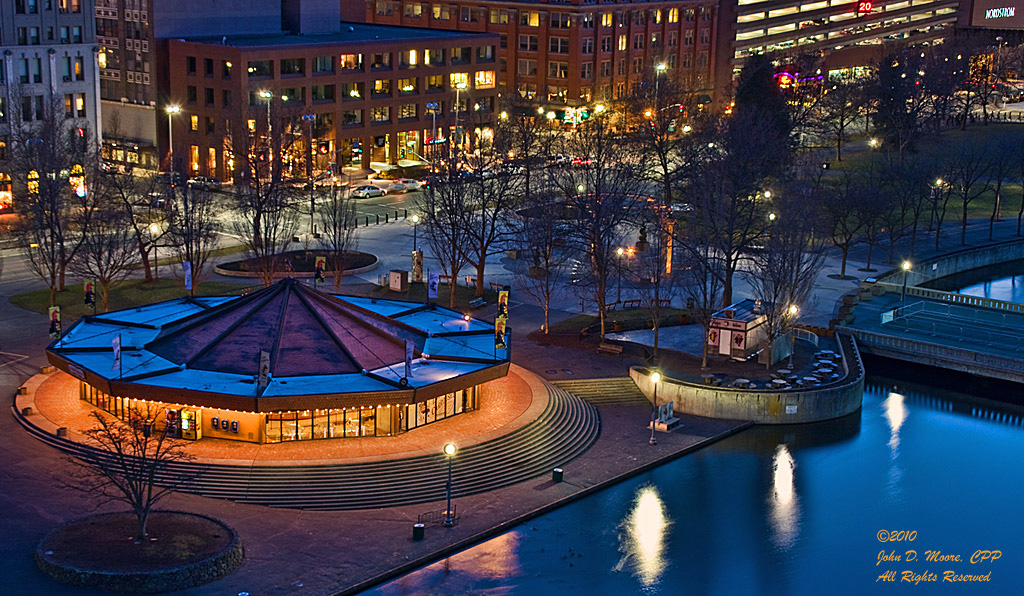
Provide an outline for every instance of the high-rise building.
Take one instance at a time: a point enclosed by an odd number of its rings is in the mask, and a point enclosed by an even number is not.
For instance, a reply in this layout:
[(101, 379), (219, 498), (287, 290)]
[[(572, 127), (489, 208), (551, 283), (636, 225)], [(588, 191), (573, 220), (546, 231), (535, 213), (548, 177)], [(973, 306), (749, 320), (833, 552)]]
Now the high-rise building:
[(721, 4), (719, 29), (732, 32), (718, 39), (718, 53), (722, 59), (717, 65), (719, 80), (730, 80), (750, 55), (758, 53), (771, 53), (782, 56), (811, 55), (823, 58), (823, 71), (844, 71), (855, 75), (859, 69), (868, 67), (882, 56), (887, 44), (925, 42), (950, 35), (957, 20), (959, 0), (730, 0)]
[(442, 2), (383, 0), (351, 0), (366, 3), (367, 22), (464, 31), (484, 31), (500, 35), (498, 76), (499, 90), (550, 105), (573, 105), (623, 98), (630, 94), (635, 86), (653, 78), (656, 64), (665, 64), (667, 73), (692, 93), (711, 95), (716, 84), (713, 76), (718, 1), (653, 1), (640, 4), (622, 0), (547, 0), (522, 0), (516, 3), (475, 0), (449, 0)]
[(0, 210), (11, 205), (11, 176), (5, 170), (12, 123), (29, 123), (43, 118), (48, 108), (63, 114), (71, 126), (76, 126), (98, 135), (100, 116), (95, 24), (93, 17), (93, 0), (14, 0), (0, 4), (0, 86)]
[(103, 102), (104, 156), (113, 163), (156, 170), (159, 165), (158, 143), (166, 143), (162, 114), (157, 110), (164, 102), (167, 82), (166, 61), (166, 39), (193, 36), (212, 36), (281, 33), (282, 25), (282, 0), (219, 0), (215, 3), (204, 0), (96, 0), (95, 24), (100, 51), (100, 92)]

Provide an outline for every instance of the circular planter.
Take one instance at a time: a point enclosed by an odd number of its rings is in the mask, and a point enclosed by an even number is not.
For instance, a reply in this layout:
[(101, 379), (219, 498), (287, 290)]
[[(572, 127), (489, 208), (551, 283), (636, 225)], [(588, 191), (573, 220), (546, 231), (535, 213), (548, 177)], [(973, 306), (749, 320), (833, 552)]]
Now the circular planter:
[[(113, 592), (156, 593), (174, 591), (202, 585), (227, 575), (236, 569), (244, 559), (244, 549), (236, 531), (222, 522), (207, 516), (175, 511), (155, 511), (150, 515), (149, 528), (160, 529), (152, 545), (135, 545), (130, 538), (134, 531), (135, 518), (131, 513), (123, 512), (95, 515), (69, 522), (57, 528), (41, 540), (34, 555), (37, 565), (46, 574), (59, 582)], [(84, 533), (90, 538), (84, 541), (76, 537)], [(177, 535), (167, 527), (181, 528)], [(117, 551), (123, 545), (124, 551), (120, 557)], [(148, 553), (139, 549), (151, 549)]]
[[(276, 272), (273, 277), (277, 279), (292, 278), (310, 278), (314, 277), (313, 264), (313, 256), (326, 256), (325, 251), (312, 250), (308, 252), (300, 250), (281, 253), (280, 258), (290, 263), (298, 262), (299, 266), (294, 266), (289, 270), (284, 270)], [(252, 259), (242, 259), (242, 260), (226, 262), (215, 266), (214, 270), (217, 274), (232, 277), (256, 278), (261, 277), (259, 270), (253, 270), (245, 265)], [(343, 276), (357, 275), (376, 269), (379, 264), (378, 256), (368, 253), (356, 252), (354, 257), (359, 266), (343, 270)], [(333, 272), (328, 271), (324, 273), (324, 277), (333, 277)]]

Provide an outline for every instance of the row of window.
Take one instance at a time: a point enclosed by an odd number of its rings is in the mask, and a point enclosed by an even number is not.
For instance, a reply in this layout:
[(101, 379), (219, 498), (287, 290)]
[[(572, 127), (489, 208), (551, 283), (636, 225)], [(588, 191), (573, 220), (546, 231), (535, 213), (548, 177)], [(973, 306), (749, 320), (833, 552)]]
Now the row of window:
[[(510, 16), (508, 10), (493, 8), (489, 9), (465, 6), (457, 7), (436, 3), (430, 4), (419, 2), (403, 2), (402, 7), (402, 15), (407, 18), (420, 18), (429, 13), (434, 20), (444, 21), (451, 20), (454, 8), (458, 8), (459, 20), (463, 22), (477, 22), (486, 17), (490, 24), (504, 25), (509, 23)], [(671, 8), (669, 9), (635, 10), (615, 13), (607, 12), (599, 14), (601, 27), (625, 26), (628, 18), (634, 25), (644, 25), (649, 21), (654, 24), (661, 24), (663, 19), (669, 23), (679, 22), (681, 8)], [(567, 13), (552, 13), (544, 23), (552, 28), (568, 29), (572, 26), (571, 15)], [(375, 8), (376, 16), (391, 16), (397, 13), (399, 3), (391, 0), (377, 0)], [(536, 27), (541, 26), (540, 13), (536, 11), (524, 10), (519, 12), (519, 26)], [(594, 13), (586, 13), (579, 16), (580, 25), (585, 29), (594, 28), (598, 15)], [(693, 8), (682, 9), (684, 18), (690, 23), (697, 19), (697, 10)], [(710, 21), (712, 16), (712, 7), (699, 7), (700, 20)]]
[[(83, 43), (83, 31), (81, 26), (62, 26), (58, 28), (52, 27), (46, 27), (46, 41), (56, 41), (55, 36), (55, 31), (59, 29), (60, 43)], [(40, 27), (17, 27), (16, 31), (17, 45), (41, 45)]]
[[(520, 97), (529, 100), (545, 99), (549, 102), (567, 102), (569, 99), (567, 86), (551, 85), (546, 86), (546, 95), (538, 92), (538, 87), (536, 83), (523, 82), (518, 84), (516, 90)], [(605, 101), (623, 99), (627, 98), (627, 83), (621, 82), (614, 85), (605, 84), (600, 86), (597, 100)], [(684, 74), (678, 78), (686, 89), (707, 89), (707, 76), (702, 73), (698, 73), (695, 78), (692, 74)], [(592, 102), (594, 98), (591, 86), (581, 86), (578, 99), (584, 102)], [(640, 94), (643, 83), (636, 81), (633, 85), (633, 95)], [(540, 87), (541, 92), (545, 87)], [(696, 79), (696, 87), (693, 86)]]
[[(311, 101), (329, 103), (337, 100), (339, 93), (342, 101), (360, 100), (369, 95), (375, 97), (392, 97), (396, 89), (399, 96), (419, 93), (419, 78), (411, 77), (398, 79), (396, 88), (394, 81), (386, 79), (374, 80), (372, 85), (362, 82), (316, 85), (310, 87)], [(495, 71), (477, 71), (470, 82), (470, 73), (451, 73), (446, 76), (436, 75), (424, 77), (425, 88), (427, 92), (442, 92), (447, 87), (452, 90), (461, 89), (493, 89), (496, 84)], [(282, 101), (306, 104), (306, 87), (281, 88), (274, 94)], [(204, 88), (204, 106), (214, 107), (216, 91), (212, 88)], [(198, 88), (190, 84), (187, 88), (187, 102), (192, 105), (198, 104)], [(249, 90), (249, 106), (256, 106), (266, 101), (257, 90)], [(230, 107), (232, 103), (232, 90), (221, 90), (221, 107)]]
[[(632, 70), (628, 70), (628, 61), (624, 59), (618, 61), (616, 75), (625, 76), (630, 73), (635, 74), (643, 74), (646, 62), (643, 58), (633, 58), (632, 63)], [(548, 61), (548, 78), (568, 79), (569, 66), (568, 62)], [(518, 59), (517, 64), (517, 75), (529, 77), (538, 75), (538, 61), (531, 59)], [(613, 76), (612, 61), (600, 61), (599, 77), (608, 78)], [(594, 63), (586, 62), (581, 65), (580, 79), (593, 79), (594, 71)], [(698, 53), (696, 63), (699, 68), (707, 67), (709, 62), (709, 52), (703, 51)], [(681, 68), (693, 68), (693, 54), (687, 53), (682, 55)], [(668, 69), (676, 68), (679, 62), (676, 55), (670, 55), (665, 58)]]
[(82, 13), (82, 4), (81, 0), (44, 0), (15, 0), (15, 10), (16, 14), (38, 14), (41, 6), (43, 10), (49, 11), (53, 9), (55, 3), (60, 13)]
[[(400, 68), (411, 68), (420, 65), (420, 57), (424, 66), (444, 66), (446, 62), (446, 54), (450, 52), (452, 65), (472, 63), (473, 48), (463, 47), (461, 48), (426, 50), (411, 50), (398, 52), (398, 61)], [(345, 72), (363, 72), (367, 63), (374, 70), (388, 70), (392, 68), (392, 52), (368, 54), (368, 59), (364, 59), (364, 54), (340, 54), (337, 58), (338, 69)], [(307, 72), (307, 58), (286, 58), (277, 61), (277, 74), (282, 77), (305, 76)], [(247, 73), (250, 78), (269, 78), (275, 76), (275, 60), (252, 60), (247, 62)], [(311, 73), (315, 75), (331, 74), (335, 72), (336, 57), (331, 55), (314, 57), (310, 62)], [(476, 48), (475, 55), (477, 63), (493, 62), (495, 58), (495, 46), (481, 46)], [(199, 59), (193, 56), (186, 56), (186, 74), (195, 77), (198, 73)], [(203, 72), (206, 77), (214, 77), (216, 68), (215, 61), (206, 57), (203, 61)], [(230, 61), (221, 61), (219, 66), (222, 79), (230, 79), (233, 65)]]
[[(644, 50), (648, 43), (651, 49), (658, 49), (662, 47), (662, 36), (658, 32), (650, 35), (649, 41), (646, 34), (634, 34), (632, 41), (632, 50)], [(548, 37), (548, 53), (561, 54), (567, 54), (571, 51), (569, 38), (559, 37)], [(519, 51), (538, 51), (538, 36), (524, 34), (519, 36)], [(583, 38), (581, 42), (581, 53), (585, 55), (594, 54), (595, 42), (594, 38)], [(613, 50), (613, 36), (605, 36), (601, 38), (600, 52), (610, 54)], [(699, 30), (699, 45), (709, 45), (711, 41), (711, 30), (707, 28)], [(677, 31), (671, 31), (667, 37), (667, 47), (675, 47), (679, 46), (679, 36)], [(629, 49), (629, 40), (627, 35), (619, 35), (617, 41), (617, 50), (622, 51)], [(683, 46), (693, 46), (695, 38), (694, 30), (684, 31)]]

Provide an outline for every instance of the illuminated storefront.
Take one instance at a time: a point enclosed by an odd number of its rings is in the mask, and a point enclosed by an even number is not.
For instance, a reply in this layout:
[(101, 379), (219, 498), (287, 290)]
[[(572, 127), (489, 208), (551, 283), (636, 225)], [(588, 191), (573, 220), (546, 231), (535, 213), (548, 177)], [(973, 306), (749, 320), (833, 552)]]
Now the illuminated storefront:
[[(52, 364), (79, 379), (81, 399), (118, 417), (127, 419), (135, 409), (158, 412), (157, 430), (190, 440), (208, 437), (263, 443), (324, 439), (395, 436), (476, 409), (487, 382), (504, 376), (509, 368), (507, 349), (494, 349), (493, 326), (439, 306), (387, 300), (327, 295), (289, 279), (242, 297), (200, 297), (175, 300), (81, 319), (46, 350)], [(120, 360), (115, 360), (114, 344), (120, 345)]]

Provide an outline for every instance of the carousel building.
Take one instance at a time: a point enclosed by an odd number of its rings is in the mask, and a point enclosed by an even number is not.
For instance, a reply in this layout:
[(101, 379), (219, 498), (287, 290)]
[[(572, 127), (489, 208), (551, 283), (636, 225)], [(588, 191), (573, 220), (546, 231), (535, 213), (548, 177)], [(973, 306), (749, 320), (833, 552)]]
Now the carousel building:
[(480, 386), (508, 374), (508, 348), (496, 348), (494, 326), (437, 305), (326, 294), (289, 279), (240, 297), (189, 297), (82, 318), (46, 350), (52, 365), (79, 379), (80, 398), (123, 419), (137, 409), (158, 408), (158, 429), (187, 440), (211, 437), (261, 443), (319, 439), (397, 435), (477, 408)]

